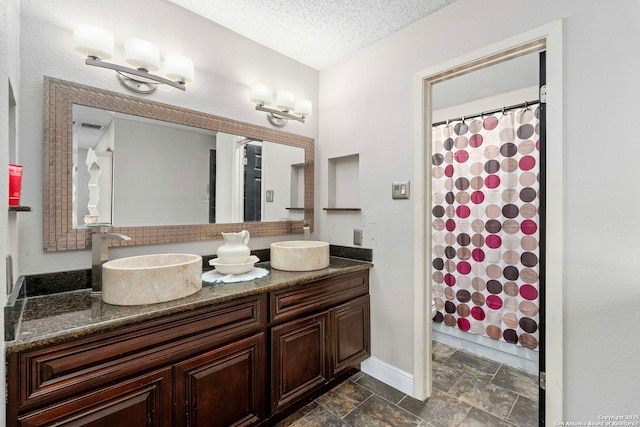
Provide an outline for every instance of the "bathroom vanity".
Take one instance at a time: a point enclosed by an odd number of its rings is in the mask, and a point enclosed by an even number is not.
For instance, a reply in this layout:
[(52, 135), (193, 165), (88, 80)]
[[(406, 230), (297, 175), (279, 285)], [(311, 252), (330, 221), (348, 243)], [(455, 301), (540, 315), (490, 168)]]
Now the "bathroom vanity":
[(269, 425), (333, 386), (370, 355), (369, 293), (369, 263), (331, 257), (330, 266), (322, 270), (306, 272), (271, 271), (267, 277), (249, 282), (220, 285), (205, 285), (197, 294), (175, 301), (153, 305), (126, 307), (109, 305), (92, 296), (88, 289), (25, 299), (15, 340), (6, 343), (8, 400), (7, 407), (7, 425), (32, 426), (56, 425), (129, 426), (235, 426)]

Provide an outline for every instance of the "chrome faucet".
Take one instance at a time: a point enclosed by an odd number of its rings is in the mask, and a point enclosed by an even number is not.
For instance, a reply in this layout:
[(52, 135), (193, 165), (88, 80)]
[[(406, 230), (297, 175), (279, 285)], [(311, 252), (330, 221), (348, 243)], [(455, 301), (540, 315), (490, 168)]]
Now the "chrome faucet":
[(304, 240), (310, 240), (310, 220), (305, 218), (303, 222), (303, 228), (304, 236)]
[(110, 232), (111, 226), (107, 224), (98, 224), (89, 226), (92, 231), (92, 293), (98, 293), (102, 292), (102, 266), (108, 259), (108, 239), (117, 239), (123, 241), (131, 240), (130, 237), (122, 234)]

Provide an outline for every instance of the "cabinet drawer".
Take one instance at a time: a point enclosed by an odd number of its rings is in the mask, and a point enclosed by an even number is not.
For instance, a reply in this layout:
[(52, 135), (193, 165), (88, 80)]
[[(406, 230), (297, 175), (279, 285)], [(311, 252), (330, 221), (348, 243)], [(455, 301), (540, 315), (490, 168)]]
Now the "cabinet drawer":
[(192, 311), (170, 317), (112, 331), (107, 333), (20, 354), (17, 384), (20, 390), (19, 407), (23, 409), (87, 391), (176, 361), (234, 339), (262, 329), (265, 299), (262, 295), (226, 304)]
[(80, 396), (22, 416), (18, 420), (17, 425), (23, 427), (35, 427), (57, 425), (66, 425), (117, 426), (121, 425), (169, 427), (172, 423), (171, 378), (171, 368), (165, 368), (119, 384), (103, 388), (89, 394)]
[(368, 293), (369, 283), (369, 274), (366, 270), (314, 282), (290, 289), (270, 293), (270, 322), (278, 322), (338, 304)]

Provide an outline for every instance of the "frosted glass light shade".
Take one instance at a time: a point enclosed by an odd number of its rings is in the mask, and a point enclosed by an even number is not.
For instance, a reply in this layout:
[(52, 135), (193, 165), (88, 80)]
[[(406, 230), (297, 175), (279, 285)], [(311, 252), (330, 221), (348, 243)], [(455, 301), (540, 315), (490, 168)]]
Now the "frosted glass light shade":
[(270, 104), (272, 100), (273, 96), (273, 92), (271, 88), (267, 85), (262, 83), (257, 83), (252, 85), (250, 93), (250, 101), (260, 104)]
[(296, 106), (294, 111), (299, 114), (306, 117), (310, 117), (312, 114), (312, 103), (310, 100), (306, 99), (301, 99), (296, 101)]
[(151, 71), (155, 71), (159, 69), (160, 61), (160, 52), (158, 47), (151, 43), (141, 39), (135, 38), (125, 41), (125, 51), (127, 63), (137, 68), (143, 68)]
[(165, 73), (168, 78), (178, 81), (183, 81), (186, 83), (194, 81), (194, 64), (191, 59), (180, 55), (170, 55), (165, 58)]
[(76, 50), (86, 56), (104, 59), (109, 59), (113, 57), (114, 51), (114, 37), (112, 33), (106, 30), (91, 25), (83, 24), (75, 28), (73, 33), (74, 45)]
[(276, 97), (276, 105), (280, 108), (288, 110), (293, 110), (295, 107), (295, 95), (293, 92), (286, 90), (278, 90)]

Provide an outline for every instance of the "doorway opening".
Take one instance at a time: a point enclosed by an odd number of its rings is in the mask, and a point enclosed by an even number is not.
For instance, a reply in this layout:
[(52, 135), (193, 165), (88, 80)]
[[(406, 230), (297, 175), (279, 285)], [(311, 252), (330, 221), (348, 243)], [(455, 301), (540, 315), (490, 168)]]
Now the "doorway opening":
[(547, 140), (546, 163), (548, 190), (544, 196), (544, 202), (547, 206), (544, 242), (544, 251), (548, 261), (540, 275), (546, 277), (547, 291), (544, 297), (546, 312), (541, 320), (546, 326), (546, 345), (541, 358), (546, 361), (546, 395), (540, 395), (541, 405), (545, 410), (540, 419), (543, 425), (545, 419), (562, 419), (562, 221), (563, 217), (562, 142), (562, 22), (558, 21), (490, 46), (416, 74), (415, 141), (415, 181), (418, 195), (415, 202), (414, 223), (415, 284), (414, 329), (415, 333), (414, 364), (414, 398), (424, 399), (431, 394), (431, 273), (432, 246), (431, 242), (432, 170), (432, 98), (434, 85), (485, 68), (531, 54), (546, 52), (545, 73), (547, 77)]
[(432, 294), (438, 311), (432, 320), (434, 340), (537, 375), (543, 342), (541, 318), (544, 300), (538, 298), (544, 286), (542, 241), (544, 218), (543, 152), (544, 146), (544, 102), (539, 102), (542, 53), (534, 52), (433, 85), (432, 102), (433, 141), (432, 172)]

